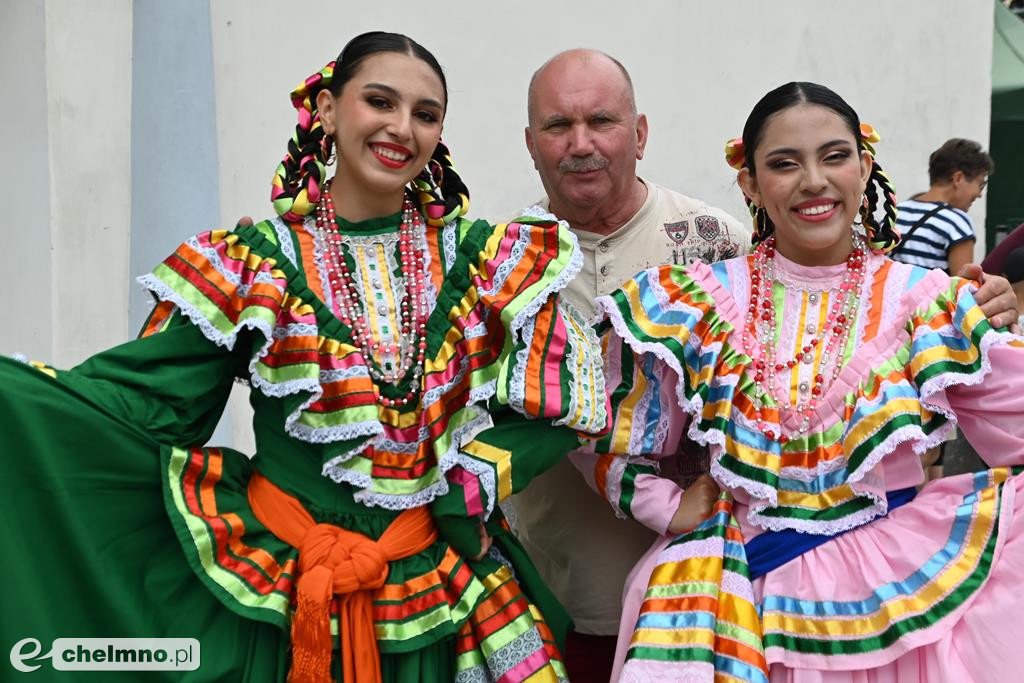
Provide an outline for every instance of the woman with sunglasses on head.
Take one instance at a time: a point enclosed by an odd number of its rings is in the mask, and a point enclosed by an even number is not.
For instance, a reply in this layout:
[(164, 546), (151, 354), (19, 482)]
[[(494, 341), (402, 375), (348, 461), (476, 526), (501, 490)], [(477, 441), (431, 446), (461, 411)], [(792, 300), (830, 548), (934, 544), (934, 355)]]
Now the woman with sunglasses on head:
[[(576, 444), (575, 430), (600, 431), (607, 417), (600, 358), (593, 332), (558, 301), (558, 292), (580, 267), (575, 239), (555, 223), (529, 220), (498, 226), (464, 219), (469, 196), (439, 138), (448, 102), (444, 74), (433, 55), (404, 35), (376, 32), (355, 37), (335, 60), (291, 93), (300, 120), (272, 184), (275, 220), (193, 236), (142, 281), (158, 301), (139, 339), (97, 355), (68, 372), (1, 360), (0, 445), (5, 456), (3, 541), (16, 555), (6, 561), (9, 595), (3, 629), (11, 643), (19, 637), (196, 637), (201, 643), (201, 666), (188, 680), (501, 681), (565, 679), (558, 649), (569, 619), (540, 581), (496, 505)], [(257, 451), (251, 459), (228, 449), (205, 448), (235, 378), (250, 383)], [(325, 166), (334, 151), (337, 170), (329, 181)]]
[[(615, 676), (621, 680), (877, 681), (1010, 680), (1024, 667), (1017, 616), (1023, 606), (1017, 587), (1024, 576), (1024, 482), (1014, 466), (1024, 464), (1024, 343), (1021, 338), (991, 326), (973, 299), (971, 282), (889, 260), (884, 253), (895, 245), (895, 195), (873, 152), (878, 136), (839, 95), (820, 85), (791, 82), (762, 97), (726, 153), (754, 216), (754, 254), (716, 264), (649, 269), (598, 303), (608, 321), (606, 378), (613, 401), (612, 432), (574, 459), (614, 507), (666, 535), (636, 566), (627, 585)], [(920, 453), (948, 437), (958, 424), (993, 469), (932, 482), (924, 487)], [(654, 460), (673, 454), (682, 435), (710, 447), (710, 473), (685, 489), (656, 473)]]

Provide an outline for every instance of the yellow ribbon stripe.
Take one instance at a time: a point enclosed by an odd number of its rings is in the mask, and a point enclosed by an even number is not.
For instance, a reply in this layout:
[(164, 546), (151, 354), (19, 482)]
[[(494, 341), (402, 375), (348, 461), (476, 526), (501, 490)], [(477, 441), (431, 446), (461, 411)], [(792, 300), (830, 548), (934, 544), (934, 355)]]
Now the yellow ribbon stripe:
[(494, 446), (475, 440), (463, 446), (462, 451), (474, 457), (492, 463), (497, 471), (497, 484), (499, 500), (503, 500), (512, 494), (512, 465), (511, 461), (512, 455), (511, 451), (498, 448)]

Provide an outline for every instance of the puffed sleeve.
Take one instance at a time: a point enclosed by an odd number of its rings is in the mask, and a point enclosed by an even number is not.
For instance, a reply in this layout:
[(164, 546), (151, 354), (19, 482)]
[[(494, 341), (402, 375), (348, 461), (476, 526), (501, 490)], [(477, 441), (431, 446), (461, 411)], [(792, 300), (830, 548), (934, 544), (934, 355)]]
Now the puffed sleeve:
[(683, 490), (676, 482), (660, 475), (660, 460), (675, 453), (689, 419), (678, 407), (674, 390), (678, 380), (674, 371), (652, 354), (637, 354), (612, 328), (602, 337), (606, 374), (611, 400), (611, 430), (599, 439), (587, 441), (583, 448), (573, 451), (569, 457), (591, 487), (609, 503), (618, 517), (635, 519), (659, 534), (666, 532)]
[(910, 339), (907, 373), (920, 392), (922, 404), (939, 418), (956, 423), (986, 463), (993, 467), (1024, 465), (1024, 341), (1018, 336), (992, 328), (973, 298), (973, 288), (970, 282), (953, 277), (932, 301), (919, 305), (908, 324)]
[(523, 219), (495, 227), (480, 220), (464, 231), (459, 248), (460, 259), (448, 270), (436, 305), (446, 312), (451, 330), (438, 356), (448, 359), (449, 373), (429, 371), (425, 381), (428, 394), (436, 380), (445, 380), (449, 403), (487, 401), (490, 425), (458, 444), (455, 466), (445, 471), (449, 493), (435, 504), (436, 515), (490, 515), (499, 501), (522, 489), (535, 476), (553, 465), (578, 443), (575, 431), (601, 432), (608, 418), (601, 357), (595, 332), (575, 309), (560, 299), (559, 293), (579, 270), (582, 257), (575, 236), (555, 221)]
[(712, 297), (683, 269), (671, 266), (646, 270), (607, 297), (598, 299), (598, 308), (607, 319), (602, 340), (606, 380), (610, 395), (610, 427), (607, 434), (591, 440), (585, 448), (572, 454), (571, 459), (591, 487), (608, 502), (618, 516), (634, 518), (660, 534), (666, 532), (683, 490), (674, 480), (660, 475), (659, 460), (678, 454), (680, 442), (697, 415), (697, 428), (719, 424), (726, 409), (716, 375), (717, 366), (723, 362), (723, 340), (732, 328), (717, 314)]
[(201, 444), (209, 438), (217, 424), (235, 379), (245, 371), (246, 361), (242, 343), (230, 351), (213, 343), (195, 326), (174, 311), (159, 331), (97, 354), (70, 370), (56, 372), (56, 379), (85, 400), (127, 423), (134, 425), (162, 443)]

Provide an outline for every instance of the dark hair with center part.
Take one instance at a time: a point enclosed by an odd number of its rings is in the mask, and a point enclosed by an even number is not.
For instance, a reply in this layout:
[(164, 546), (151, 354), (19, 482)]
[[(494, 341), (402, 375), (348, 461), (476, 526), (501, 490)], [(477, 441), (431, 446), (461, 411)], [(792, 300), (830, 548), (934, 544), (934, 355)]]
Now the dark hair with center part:
[[(742, 137), (746, 167), (752, 176), (757, 176), (754, 161), (756, 148), (760, 144), (766, 124), (773, 115), (797, 105), (808, 104), (826, 107), (842, 119), (849, 129), (860, 151), (866, 149), (861, 133), (861, 122), (855, 110), (839, 95), (825, 86), (808, 82), (790, 82), (771, 91), (760, 99), (749, 114), (743, 129)], [(872, 248), (879, 251), (888, 251), (897, 245), (901, 236), (895, 229), (896, 199), (891, 182), (877, 161), (873, 161), (871, 172), (865, 191), (868, 204), (861, 214)], [(748, 206), (754, 219), (754, 243), (760, 242), (774, 232), (774, 225), (763, 209), (757, 210), (747, 199)], [(876, 210), (880, 207), (885, 212), (881, 221), (876, 218)]]
[(440, 65), (432, 53), (411, 38), (402, 34), (377, 31), (357, 35), (348, 42), (337, 57), (332, 80), (329, 89), (332, 95), (339, 96), (344, 86), (357, 72), (362, 62), (367, 58), (376, 54), (391, 52), (405, 54), (416, 57), (427, 64), (440, 79), (444, 93), (445, 105), (447, 105), (448, 93), (445, 75)]
[[(325, 88), (337, 99), (346, 84), (355, 76), (364, 60), (376, 54), (392, 52), (409, 55), (426, 63), (440, 79), (446, 108), (448, 99), (447, 83), (442, 68), (434, 56), (417, 42), (402, 34), (376, 31), (362, 34), (350, 40), (342, 50), (330, 71), (324, 70), (308, 79), (298, 91), (302, 94), (296, 98), (293, 92), (293, 104), (299, 111), (299, 122), (287, 144), (288, 152), (276, 172), (271, 196), (277, 213), (289, 221), (300, 220), (311, 212), (325, 184), (327, 168), (333, 147), (333, 138), (324, 134), (316, 104), (317, 94)], [(468, 208), (469, 192), (454, 168), (448, 149), (439, 141), (427, 165), (406, 189), (410, 199), (419, 202), (429, 225), (439, 226), (465, 214)], [(320, 76), (329, 76), (329, 83), (325, 84)]]
[(824, 86), (808, 82), (790, 82), (767, 93), (752, 109), (743, 128), (742, 138), (744, 145), (746, 164), (752, 175), (756, 175), (753, 158), (755, 150), (760, 143), (766, 123), (776, 113), (801, 104), (813, 104), (827, 107), (843, 119), (859, 148), (863, 149), (860, 136), (860, 121), (855, 111), (835, 92)]

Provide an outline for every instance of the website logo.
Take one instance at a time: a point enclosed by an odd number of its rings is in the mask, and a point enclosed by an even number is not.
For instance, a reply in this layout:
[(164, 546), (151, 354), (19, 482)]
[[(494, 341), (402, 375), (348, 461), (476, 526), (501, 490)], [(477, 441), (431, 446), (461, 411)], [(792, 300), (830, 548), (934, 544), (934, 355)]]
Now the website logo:
[(144, 671), (167, 670), (189, 671), (198, 669), (200, 664), (200, 644), (196, 638), (61, 638), (55, 639), (49, 652), (43, 656), (41, 642), (33, 638), (26, 638), (15, 643), (10, 652), (10, 664), (18, 671), (29, 673), (39, 669), (47, 659), (53, 669), (65, 671)]

